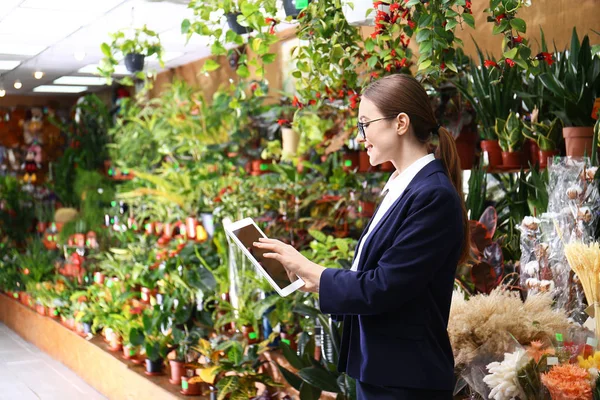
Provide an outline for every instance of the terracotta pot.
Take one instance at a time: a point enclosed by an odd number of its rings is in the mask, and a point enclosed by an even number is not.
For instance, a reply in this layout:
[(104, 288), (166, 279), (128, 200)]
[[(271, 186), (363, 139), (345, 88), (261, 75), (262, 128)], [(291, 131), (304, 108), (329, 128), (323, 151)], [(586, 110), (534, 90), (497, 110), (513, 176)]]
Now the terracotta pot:
[(59, 319), (59, 314), (57, 309), (55, 308), (48, 308), (47, 315), (48, 316), (51, 318), (55, 319)]
[(185, 374), (185, 363), (181, 361), (175, 360), (169, 360), (171, 376), (169, 380), (170, 383), (176, 385), (180, 385), (182, 381), (182, 378)]
[(149, 359), (145, 360), (146, 369), (145, 373), (152, 376), (159, 375), (163, 375), (163, 361), (164, 360), (160, 359), (156, 361), (153, 361)]
[(488, 165), (491, 170), (497, 167), (502, 165), (503, 162), (502, 151), (497, 140), (482, 140), (481, 143), (481, 148), (483, 153), (487, 153)]
[(103, 285), (106, 277), (104, 273), (100, 272), (95, 272), (94, 275), (94, 282), (100, 285)]
[(155, 234), (159, 236), (162, 234), (163, 230), (163, 223), (159, 222), (155, 222), (154, 224)]
[(281, 128), (282, 140), (282, 150), (284, 155), (291, 156), (295, 156), (297, 153), (299, 144), (300, 136), (297, 132), (290, 128), (283, 127)]
[(48, 226), (49, 225), (45, 222), (38, 222), (36, 228), (38, 233), (44, 233), (46, 230)]
[(47, 310), (45, 306), (40, 304), (36, 304), (35, 307), (36, 312), (41, 315), (43, 316), (47, 315)]
[(242, 333), (244, 338), (247, 339), (249, 344), (254, 344), (259, 342), (260, 340), (260, 334), (254, 330), (254, 327), (250, 325), (243, 325), (241, 331)]
[(86, 335), (86, 333), (84, 329), (83, 324), (79, 322), (75, 322), (75, 332), (81, 336), (85, 337)]
[(141, 291), (141, 302), (148, 304), (151, 302), (151, 298), (156, 298), (156, 293), (157, 295), (158, 291), (155, 287), (155, 289), (150, 289), (142, 286)]
[(343, 167), (344, 171), (352, 171), (356, 170), (359, 166), (359, 152), (355, 151), (351, 151), (343, 154), (342, 159)]
[(593, 136), (593, 127), (563, 127), (563, 136), (565, 140), (566, 155), (572, 157), (582, 157), (585, 153), (589, 157), (591, 157), (591, 153)]
[(80, 247), (84, 247), (85, 245), (85, 235), (81, 233), (77, 233), (73, 235), (72, 234), (73, 244), (75, 246)]
[(503, 165), (502, 163), (503, 168), (519, 168), (521, 167), (522, 159), (522, 153), (520, 152), (504, 152), (504, 151), (500, 154), (502, 155)]
[(108, 338), (109, 340), (109, 345), (108, 349), (111, 351), (116, 352), (120, 351), (122, 348), (121, 338), (115, 333), (113, 332), (112, 331)]
[(201, 395), (203, 391), (203, 385), (206, 385), (205, 384), (201, 382), (197, 383), (192, 383), (188, 382), (193, 378), (185, 376), (181, 376), (181, 388), (182, 386), (181, 394), (185, 395), (194, 396)]
[(155, 226), (154, 222), (147, 222), (144, 226), (145, 233), (149, 235), (151, 235), (155, 233)]
[(30, 295), (25, 292), (20, 292), (19, 297), (21, 303), (26, 306), (29, 306), (30, 300), (29, 301)]
[(137, 351), (135, 347), (130, 345), (125, 345), (127, 346), (123, 346), (122, 351), (123, 349), (123, 358), (127, 360), (129, 360), (135, 357), (137, 353)]
[[(540, 163), (539, 152), (540, 151), (539, 147), (536, 142), (532, 140), (528, 140), (528, 145), (530, 146), (527, 146), (529, 151), (528, 158), (528, 162), (533, 166), (534, 166)], [(524, 165), (528, 166), (527, 162)]]
[(163, 226), (163, 237), (170, 239), (173, 237), (173, 232), (174, 224), (170, 223), (164, 223)]
[(361, 217), (368, 218), (372, 217), (374, 214), (376, 206), (376, 203), (372, 202), (369, 202), (359, 201), (359, 213)]
[(472, 167), (475, 160), (475, 147), (477, 139), (476, 133), (469, 129), (464, 129), (455, 139), (455, 143), (460, 161), (461, 169), (466, 170), (470, 170)]
[(548, 159), (553, 157), (560, 154), (558, 150), (548, 150), (550, 151), (539, 150), (538, 155), (540, 166), (540, 168), (546, 168), (548, 164)]
[(197, 234), (197, 228), (198, 222), (197, 218), (193, 217), (187, 217), (186, 220), (186, 227), (187, 237), (191, 239), (195, 239)]
[(256, 176), (258, 176), (268, 172), (268, 166), (271, 164), (268, 161), (260, 159), (255, 159), (257, 160), (252, 160), (250, 164), (250, 171), (251, 175)]
[(392, 162), (390, 160), (379, 165), (379, 170), (385, 172), (391, 172), (395, 171), (395, 168)]
[(365, 151), (361, 151), (360, 150), (359, 155), (358, 172), (368, 172), (372, 167), (370, 163), (370, 159), (368, 153)]

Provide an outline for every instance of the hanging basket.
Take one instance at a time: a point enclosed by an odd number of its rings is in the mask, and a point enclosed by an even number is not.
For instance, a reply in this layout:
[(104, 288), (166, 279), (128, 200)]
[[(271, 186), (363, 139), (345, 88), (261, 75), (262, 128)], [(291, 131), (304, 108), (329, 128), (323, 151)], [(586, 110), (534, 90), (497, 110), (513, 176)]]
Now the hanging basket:
[[(371, 11), (367, 16), (367, 11), (373, 8), (373, 0), (343, 0), (342, 9), (344, 15), (346, 19), (351, 26), (375, 26), (375, 19), (377, 12), (376, 10)], [(389, 14), (389, 4), (382, 4), (378, 6), (378, 10)]]
[(227, 21), (231, 30), (240, 35), (248, 33), (252, 31), (252, 28), (246, 27), (243, 26), (238, 23), (237, 18), (237, 17), (242, 14), (238, 12), (236, 13), (230, 13), (226, 14)]
[(310, 0), (283, 0), (283, 5), (286, 16), (296, 19), (301, 11), (308, 6), (308, 3), (310, 3)]
[(135, 53), (130, 53), (125, 56), (125, 64), (126, 68), (129, 72), (134, 73), (141, 71), (144, 69), (145, 56), (141, 54)]

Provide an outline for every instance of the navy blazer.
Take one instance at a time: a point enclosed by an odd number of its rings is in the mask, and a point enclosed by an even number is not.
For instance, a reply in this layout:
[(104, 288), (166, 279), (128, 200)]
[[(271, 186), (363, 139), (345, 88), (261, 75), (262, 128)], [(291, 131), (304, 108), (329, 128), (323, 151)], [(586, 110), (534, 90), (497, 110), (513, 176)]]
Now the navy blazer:
[(461, 199), (449, 179), (441, 162), (434, 160), (421, 169), (400, 197), (387, 212), (365, 242), (358, 266), (358, 271), (326, 269), (320, 279), (320, 307), (322, 312), (343, 317), (344, 327), (338, 368), (357, 380), (374, 385), (441, 390), (452, 390), (454, 386), (454, 361), (447, 329), (455, 273), (463, 240), (463, 229)]

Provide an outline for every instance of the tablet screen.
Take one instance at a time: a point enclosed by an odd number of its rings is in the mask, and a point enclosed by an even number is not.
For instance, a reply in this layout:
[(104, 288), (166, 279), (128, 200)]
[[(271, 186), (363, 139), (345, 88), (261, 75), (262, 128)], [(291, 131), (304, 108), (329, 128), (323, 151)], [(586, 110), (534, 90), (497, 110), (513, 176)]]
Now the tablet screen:
[(260, 237), (264, 237), (257, 229), (254, 225), (250, 224), (232, 232), (240, 241), (244, 246), (253, 256), (277, 285), (282, 289), (287, 287), (291, 283), (283, 266), (279, 261), (263, 257), (263, 253), (268, 253), (269, 251), (257, 248), (253, 246), (253, 242), (258, 242)]

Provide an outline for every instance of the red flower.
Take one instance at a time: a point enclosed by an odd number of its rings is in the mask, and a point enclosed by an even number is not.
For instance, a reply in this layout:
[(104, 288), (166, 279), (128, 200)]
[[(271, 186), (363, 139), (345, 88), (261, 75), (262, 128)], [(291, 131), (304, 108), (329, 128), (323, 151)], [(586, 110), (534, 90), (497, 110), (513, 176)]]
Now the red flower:
[(277, 121), (278, 125), (282, 126), (290, 123), (290, 121), (286, 119), (280, 119)]
[(316, 96), (319, 100), (321, 98), (321, 94), (322, 93), (318, 92), (317, 91)]
[(370, 74), (372, 79), (375, 79), (379, 77), (379, 74), (377, 72), (373, 72)]
[(251, 84), (250, 88), (253, 92), (254, 91), (258, 89), (258, 84), (255, 82)]
[(511, 67), (514, 67), (515, 63), (512, 59), (506, 58), (505, 60), (507, 64)]
[(495, 62), (491, 60), (485, 60), (484, 65), (486, 67), (494, 67), (498, 68), (498, 64)]
[(503, 13), (496, 17), (496, 22), (499, 24), (502, 20), (506, 18), (506, 15)]
[(272, 25), (269, 30), (269, 34), (274, 35), (275, 33), (275, 25)]
[(395, 24), (399, 18), (399, 15), (397, 14), (395, 14), (391, 19), (390, 23), (393, 24)]
[(133, 307), (131, 308), (130, 309), (130, 314), (133, 315), (138, 315), (142, 313), (143, 311), (144, 310), (140, 307)]
[(394, 57), (396, 56), (396, 52), (393, 48), (390, 53), (391, 56)]
[(466, 0), (465, 8), (467, 9), (471, 9), (472, 5), (472, 1), (470, 0)]
[(308, 104), (310, 105), (314, 105), (318, 102), (314, 99), (313, 99), (311, 100), (310, 100)]
[(536, 55), (535, 59), (540, 60), (544, 60), (549, 66), (553, 64), (554, 62), (553, 55), (550, 53), (546, 52), (542, 52), (537, 55)]
[(276, 20), (272, 18), (267, 17), (266, 19), (265, 17), (265, 23), (268, 24), (276, 23)]
[(340, 90), (338, 93), (338, 97), (341, 98), (342, 98), (346, 95), (345, 94), (344, 90)]
[(372, 39), (376, 39), (379, 34), (379, 32), (377, 31), (375, 31), (370, 35)]
[(406, 18), (407, 14), (408, 16), (409, 10), (410, 9), (405, 9), (403, 13), (402, 14), (401, 18), (403, 19)]
[(389, 8), (390, 12), (395, 12), (399, 9), (400, 5), (397, 3), (393, 3), (395, 4), (391, 4)]
[(513, 41), (517, 43), (522, 43), (523, 41), (523, 37), (522, 37), (519, 35), (515, 37), (513, 37)]
[(440, 65), (441, 70), (444, 70), (446, 67), (445, 63), (443, 61)]
[(298, 100), (297, 96), (295, 96), (293, 97), (292, 106), (295, 107), (302, 108), (302, 103)]
[(386, 71), (391, 72), (391, 70), (392, 64), (387, 64), (385, 67)]
[(383, 4), (383, 1), (377, 1), (373, 3), (373, 8), (376, 9), (381, 5)]
[(414, 29), (416, 26), (415, 22), (411, 20), (410, 19), (407, 23), (411, 29)]
[(355, 109), (357, 105), (358, 101), (360, 97), (358, 94), (354, 94), (350, 99), (350, 107), (353, 109)]

